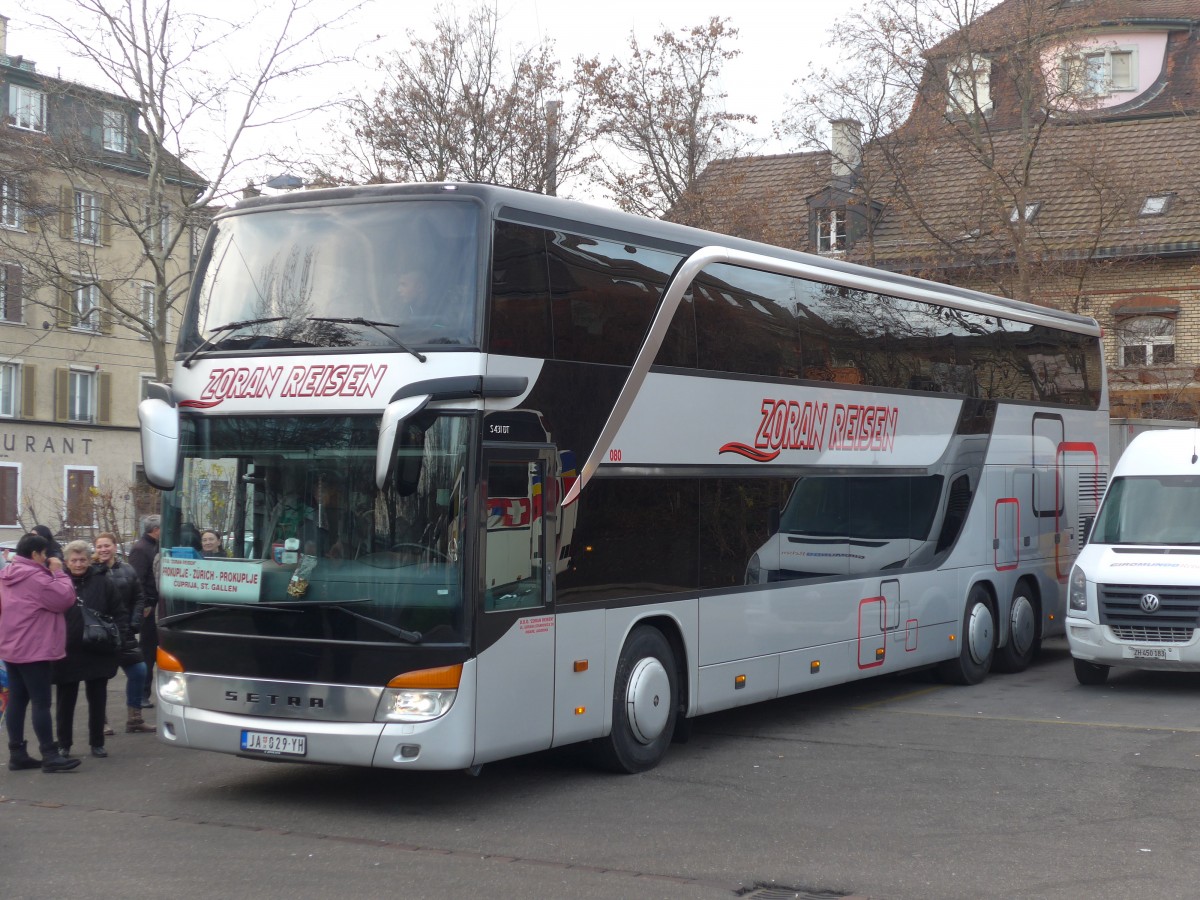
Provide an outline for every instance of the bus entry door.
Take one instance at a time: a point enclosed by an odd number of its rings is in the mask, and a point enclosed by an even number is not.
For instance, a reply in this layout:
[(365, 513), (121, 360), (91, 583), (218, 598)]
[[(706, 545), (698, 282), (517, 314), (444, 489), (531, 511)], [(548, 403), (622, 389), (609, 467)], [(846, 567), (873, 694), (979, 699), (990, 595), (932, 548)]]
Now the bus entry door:
[(555, 515), (558, 503), (552, 452), (533, 449), (485, 449), (483, 456), (483, 532), (481, 542), (482, 589), (476, 615), (477, 653), (476, 764), (550, 747), (553, 725), (555, 622), (551, 600), (546, 546), (555, 531), (545, 523)]

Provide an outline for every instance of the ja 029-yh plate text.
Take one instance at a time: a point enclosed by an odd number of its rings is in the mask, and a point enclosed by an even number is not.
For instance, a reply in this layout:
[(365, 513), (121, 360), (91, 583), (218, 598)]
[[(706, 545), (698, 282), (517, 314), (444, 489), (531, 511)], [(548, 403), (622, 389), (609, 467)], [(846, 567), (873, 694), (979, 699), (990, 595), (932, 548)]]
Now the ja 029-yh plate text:
[(306, 736), (281, 734), (244, 730), (241, 733), (241, 749), (246, 752), (268, 755), (304, 757), (307, 751)]

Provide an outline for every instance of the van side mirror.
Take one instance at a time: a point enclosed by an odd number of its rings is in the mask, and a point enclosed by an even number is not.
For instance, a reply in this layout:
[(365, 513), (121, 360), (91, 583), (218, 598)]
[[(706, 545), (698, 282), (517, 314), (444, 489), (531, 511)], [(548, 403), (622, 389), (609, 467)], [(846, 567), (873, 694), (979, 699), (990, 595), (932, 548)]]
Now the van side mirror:
[(147, 481), (153, 486), (163, 490), (174, 489), (180, 454), (180, 425), (178, 408), (163, 399), (151, 397), (140, 402), (138, 409), (143, 465)]
[(395, 465), (397, 441), (400, 427), (403, 422), (423, 409), (431, 398), (429, 394), (422, 394), (403, 398), (393, 401), (385, 408), (381, 419), (379, 437), (377, 442), (376, 475), (377, 488), (383, 491)]

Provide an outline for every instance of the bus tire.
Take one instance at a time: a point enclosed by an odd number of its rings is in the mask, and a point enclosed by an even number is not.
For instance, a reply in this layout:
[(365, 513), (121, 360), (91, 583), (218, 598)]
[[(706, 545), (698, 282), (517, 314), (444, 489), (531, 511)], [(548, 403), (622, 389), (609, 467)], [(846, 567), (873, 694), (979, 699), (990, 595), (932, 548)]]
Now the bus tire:
[(1093, 663), (1083, 660), (1073, 658), (1074, 669), (1077, 680), (1081, 685), (1092, 686), (1103, 685), (1107, 680), (1110, 670), (1109, 666)]
[(1023, 671), (1032, 663), (1040, 648), (1039, 620), (1040, 616), (1038, 599), (1028, 579), (1021, 579), (1014, 589), (1009, 608), (1008, 639), (1004, 646), (997, 648), (993, 667), (998, 671), (1012, 673)]
[(651, 769), (661, 761), (672, 741), (677, 716), (678, 694), (676, 665), (670, 644), (658, 629), (640, 625), (631, 632), (621, 652), (614, 685), (612, 727), (610, 734), (595, 743), (597, 763), (613, 772), (633, 774)]
[(992, 598), (987, 589), (979, 583), (971, 588), (967, 600), (960, 637), (959, 654), (954, 658), (943, 662), (938, 666), (942, 680), (955, 684), (970, 685), (978, 683), (985, 678), (991, 666), (995, 652), (995, 618)]

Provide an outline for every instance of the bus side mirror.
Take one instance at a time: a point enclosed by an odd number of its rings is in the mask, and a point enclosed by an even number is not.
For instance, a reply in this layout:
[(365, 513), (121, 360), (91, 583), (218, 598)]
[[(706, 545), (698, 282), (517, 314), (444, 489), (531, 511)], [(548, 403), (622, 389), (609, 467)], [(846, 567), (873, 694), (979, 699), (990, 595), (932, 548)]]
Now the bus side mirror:
[(429, 394), (415, 396), (393, 400), (385, 409), (381, 419), (379, 436), (377, 444), (376, 473), (377, 488), (383, 491), (395, 465), (396, 445), (400, 427), (404, 421), (424, 408), (431, 398)]
[(166, 401), (158, 398), (150, 398), (139, 402), (138, 411), (144, 471), (148, 482), (159, 489), (167, 490), (174, 489), (180, 454), (180, 425), (178, 409)]

